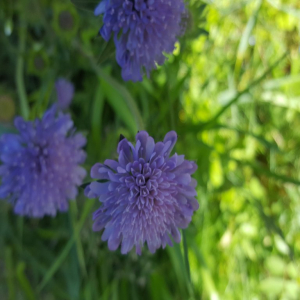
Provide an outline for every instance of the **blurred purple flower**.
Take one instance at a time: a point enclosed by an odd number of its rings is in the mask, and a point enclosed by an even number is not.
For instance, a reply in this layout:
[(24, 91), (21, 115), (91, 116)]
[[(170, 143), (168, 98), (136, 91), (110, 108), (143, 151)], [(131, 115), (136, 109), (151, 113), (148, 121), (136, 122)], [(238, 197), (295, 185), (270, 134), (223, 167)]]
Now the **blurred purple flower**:
[(57, 94), (57, 99), (58, 105), (60, 109), (64, 110), (68, 108), (73, 98), (74, 92), (74, 86), (72, 83), (67, 80), (63, 78), (59, 78), (55, 83), (55, 86)]
[(146, 241), (149, 249), (153, 254), (161, 245), (164, 249), (167, 243), (172, 247), (171, 235), (175, 242), (179, 243), (181, 239), (179, 228), (186, 228), (190, 222), (194, 212), (199, 206), (195, 198), (196, 194), (195, 188), (197, 183), (191, 176), (197, 169), (197, 165), (193, 162), (184, 159), (184, 155), (177, 155), (169, 156), (177, 140), (177, 134), (173, 131), (166, 134), (163, 142), (155, 143), (145, 130), (136, 134), (136, 145), (134, 146), (125, 139), (120, 141), (118, 147), (119, 161), (107, 159), (104, 164), (96, 163), (91, 170), (91, 177), (99, 180), (87, 186), (85, 190), (86, 197), (98, 197), (102, 204), (100, 208), (95, 212), (93, 217), (94, 221), (93, 230), (98, 231), (105, 229), (102, 236), (102, 240), (108, 240), (108, 246), (110, 250), (116, 250), (121, 243), (121, 251), (124, 255), (131, 250), (134, 245), (136, 248), (136, 253), (140, 255), (143, 245)]
[(96, 16), (102, 14), (104, 15), (103, 20), (104, 24), (100, 30), (100, 33), (107, 42), (113, 34), (116, 47), (116, 59), (122, 70), (122, 76), (124, 80), (141, 81), (144, 68), (148, 76), (150, 71), (156, 68), (156, 64), (162, 65), (166, 59), (163, 53), (172, 53), (178, 36), (182, 33), (181, 21), (185, 8), (183, 0), (174, 0), (170, 1), (162, 0), (102, 0), (96, 8), (94, 12)]
[(20, 134), (3, 134), (0, 138), (0, 171), (1, 182), (0, 189), (0, 198), (7, 199), (14, 204), (14, 210), (16, 214), (34, 217), (42, 217), (46, 215), (56, 216), (57, 210), (65, 212), (68, 208), (68, 199), (74, 199), (77, 194), (77, 187), (81, 184), (83, 179), (86, 175), (86, 171), (78, 165), (85, 161), (86, 154), (82, 149), (87, 140), (79, 133), (75, 134), (75, 130), (70, 116), (60, 112), (56, 118), (56, 107), (54, 106), (46, 112), (42, 119), (37, 119), (34, 121), (24, 121), (22, 117), (15, 118), (15, 125)]

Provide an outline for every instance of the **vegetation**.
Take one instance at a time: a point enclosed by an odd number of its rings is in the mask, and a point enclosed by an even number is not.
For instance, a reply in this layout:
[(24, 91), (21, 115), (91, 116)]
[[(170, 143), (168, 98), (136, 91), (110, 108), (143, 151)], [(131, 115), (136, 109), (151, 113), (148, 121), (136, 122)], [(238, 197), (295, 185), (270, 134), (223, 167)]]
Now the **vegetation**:
[[(300, 251), (300, 162), (298, 150), (300, 146), (300, 81), (299, 30), (300, 6), (297, 0), (275, 1), (249, 0), (188, 1), (189, 13), (186, 17), (186, 34), (179, 40), (173, 55), (160, 67), (139, 83), (123, 82), (120, 69), (115, 60), (113, 42), (106, 43), (98, 34), (102, 19), (92, 14), (97, 1), (19, 0), (0, 2), (0, 134), (14, 130), (13, 117), (20, 114), (31, 119), (40, 116), (56, 99), (54, 84), (58, 77), (68, 78), (75, 86), (75, 94), (70, 110), (77, 129), (85, 134), (88, 139), (86, 169), (90, 170), (93, 163), (116, 157), (116, 147), (121, 133), (132, 141), (138, 130), (145, 129), (157, 140), (161, 140), (167, 131), (176, 130), (179, 136), (175, 151), (198, 163), (198, 169), (195, 175), (200, 209), (194, 214), (192, 223), (185, 231), (186, 243), (158, 250), (154, 255), (144, 249), (142, 256), (137, 256), (133, 251), (124, 257), (119, 250), (110, 253), (100, 233), (92, 231), (92, 214), (99, 206), (97, 199), (86, 199), (82, 189), (76, 201), (72, 201), (68, 213), (59, 213), (56, 218), (30, 219), (14, 215), (11, 204), (0, 201), (0, 299), (82, 299), (86, 300), (101, 299), (170, 299), (174, 300), (199, 299), (300, 299), (299, 255)], [(184, 247), (188, 252), (189, 266), (184, 255)]]

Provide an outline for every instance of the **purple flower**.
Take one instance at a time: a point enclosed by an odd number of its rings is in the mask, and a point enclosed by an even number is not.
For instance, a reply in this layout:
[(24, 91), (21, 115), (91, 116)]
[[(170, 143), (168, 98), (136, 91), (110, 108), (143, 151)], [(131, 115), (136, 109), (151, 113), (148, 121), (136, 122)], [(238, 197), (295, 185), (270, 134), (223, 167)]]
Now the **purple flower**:
[(165, 60), (164, 52), (168, 53), (172, 53), (178, 36), (182, 33), (181, 23), (181, 19), (185, 9), (183, 0), (174, 0), (170, 1), (162, 0), (102, 0), (95, 10), (95, 15), (104, 14), (103, 20), (104, 24), (100, 30), (100, 33), (107, 42), (113, 34), (116, 47), (116, 59), (122, 70), (122, 76), (124, 80), (141, 81), (144, 69), (149, 77), (149, 71), (156, 68), (157, 64), (163, 64)]
[(185, 160), (184, 155), (177, 155), (169, 156), (177, 140), (177, 134), (173, 131), (166, 134), (163, 142), (155, 143), (145, 130), (136, 134), (136, 145), (134, 146), (125, 139), (120, 141), (118, 147), (119, 161), (107, 159), (104, 164), (96, 163), (91, 170), (91, 178), (99, 179), (86, 187), (85, 193), (88, 198), (98, 197), (102, 204), (93, 217), (94, 221), (93, 230), (98, 231), (104, 229), (102, 240), (108, 241), (109, 250), (116, 250), (121, 244), (121, 251), (124, 255), (131, 250), (134, 245), (136, 249), (136, 253), (140, 255), (143, 245), (146, 241), (149, 249), (153, 254), (161, 245), (164, 249), (167, 243), (172, 246), (171, 236), (178, 244), (181, 239), (179, 228), (186, 228), (190, 222), (194, 211), (200, 206), (195, 198), (196, 194), (195, 188), (197, 183), (191, 176), (196, 170), (197, 166), (194, 162)]
[(0, 171), (1, 182), (0, 189), (0, 198), (7, 199), (14, 204), (14, 210), (16, 214), (34, 217), (42, 217), (45, 215), (55, 216), (57, 211), (66, 211), (68, 208), (68, 199), (74, 199), (77, 194), (77, 187), (81, 184), (83, 179), (86, 175), (86, 171), (78, 165), (85, 161), (86, 154), (82, 149), (87, 140), (79, 133), (75, 134), (75, 130), (70, 116), (60, 113), (56, 118), (56, 107), (54, 106), (46, 112), (42, 119), (37, 119), (34, 121), (25, 121), (20, 117), (15, 118), (15, 125), (20, 134), (3, 134), (0, 138)]
[(55, 86), (57, 94), (57, 99), (58, 105), (60, 109), (64, 110), (68, 108), (72, 100), (74, 93), (74, 85), (70, 82), (67, 80), (63, 78), (59, 78), (55, 83)]

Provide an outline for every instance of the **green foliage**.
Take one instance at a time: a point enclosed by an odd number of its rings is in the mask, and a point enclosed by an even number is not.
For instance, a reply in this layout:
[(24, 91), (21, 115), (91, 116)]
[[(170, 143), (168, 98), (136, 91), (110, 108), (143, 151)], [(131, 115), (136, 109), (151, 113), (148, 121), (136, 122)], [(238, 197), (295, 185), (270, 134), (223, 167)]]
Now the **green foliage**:
[[(74, 83), (76, 92), (70, 110), (77, 129), (85, 133), (88, 139), (86, 168), (109, 157), (116, 158), (116, 147), (120, 133), (132, 140), (137, 130), (145, 129), (158, 141), (169, 131), (175, 129), (180, 137), (175, 152), (185, 154), (188, 159), (196, 160), (199, 167), (197, 172), (199, 209), (193, 217), (193, 222), (185, 231), (186, 245), (180, 244), (152, 255), (145, 248), (141, 258), (133, 253), (123, 257), (119, 251), (109, 252), (99, 233), (93, 233), (91, 215), (98, 205), (97, 200), (87, 200), (82, 193), (70, 206), (69, 213), (58, 214), (56, 218), (31, 219), (14, 216), (11, 206), (2, 200), (0, 214), (0, 299), (82, 299), (86, 300), (103, 299), (176, 299), (300, 299), (299, 255), (300, 251), (300, 161), (299, 106), (300, 88), (299, 24), (300, 8), (298, 1), (228, 1), (188, 1), (189, 12), (186, 17), (186, 32), (166, 62), (141, 83), (125, 83), (121, 80), (120, 69), (115, 61), (113, 44), (104, 42), (98, 33), (102, 20), (92, 14), (97, 1), (19, 0), (0, 2), (0, 133), (14, 131), (12, 117), (15, 112), (29, 119), (39, 116), (55, 101), (54, 82), (59, 77), (66, 77)], [(189, 269), (185, 264), (189, 260)]]

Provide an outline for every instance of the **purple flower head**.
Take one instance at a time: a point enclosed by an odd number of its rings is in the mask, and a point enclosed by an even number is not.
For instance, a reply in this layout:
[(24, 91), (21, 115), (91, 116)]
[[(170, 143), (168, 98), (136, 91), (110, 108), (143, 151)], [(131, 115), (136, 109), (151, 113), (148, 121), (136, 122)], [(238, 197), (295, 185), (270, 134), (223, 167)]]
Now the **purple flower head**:
[(104, 24), (100, 30), (100, 33), (107, 42), (113, 34), (116, 47), (116, 59), (122, 70), (122, 76), (124, 80), (142, 81), (143, 70), (145, 70), (148, 76), (151, 70), (156, 68), (156, 64), (163, 64), (165, 60), (163, 52), (172, 53), (178, 36), (182, 33), (181, 23), (181, 19), (185, 9), (183, 0), (174, 0), (170, 1), (164, 0), (102, 0), (95, 10), (95, 15), (104, 14), (103, 20)]
[(57, 211), (66, 211), (68, 208), (68, 200), (76, 198), (77, 192), (77, 187), (81, 184), (83, 179), (86, 175), (86, 171), (78, 165), (84, 162), (86, 155), (82, 148), (86, 144), (86, 139), (79, 133), (75, 134), (72, 121), (69, 115), (64, 114), (60, 112), (56, 118), (56, 106), (46, 111), (42, 119), (37, 119), (34, 121), (24, 121), (22, 117), (15, 118), (15, 125), (20, 134), (3, 134), (0, 138), (0, 171), (1, 184), (0, 187), (0, 198), (7, 199), (14, 204), (14, 210), (16, 214), (34, 217), (42, 217), (45, 215), (55, 216)]
[(197, 166), (194, 162), (185, 160), (184, 155), (177, 155), (169, 156), (177, 140), (177, 134), (173, 131), (167, 133), (163, 141), (156, 144), (146, 131), (141, 131), (136, 136), (136, 145), (134, 146), (125, 139), (120, 141), (118, 147), (119, 161), (105, 160), (104, 164), (96, 163), (91, 170), (91, 178), (99, 179), (86, 187), (85, 193), (88, 198), (98, 197), (102, 204), (100, 208), (95, 212), (93, 217), (94, 221), (93, 230), (98, 231), (104, 229), (102, 240), (108, 241), (109, 250), (116, 250), (121, 243), (121, 251), (124, 255), (131, 250), (134, 245), (136, 249), (136, 253), (140, 255), (143, 245), (146, 241), (149, 249), (153, 254), (161, 245), (164, 249), (167, 243), (172, 246), (171, 236), (178, 244), (181, 239), (179, 228), (186, 228), (190, 222), (194, 211), (200, 206), (195, 198), (196, 194), (195, 188), (197, 183), (191, 176), (196, 170)]
[(70, 82), (67, 80), (63, 78), (59, 78), (55, 83), (55, 86), (57, 94), (57, 99), (58, 105), (60, 109), (64, 110), (68, 108), (72, 100), (74, 93), (74, 85)]

